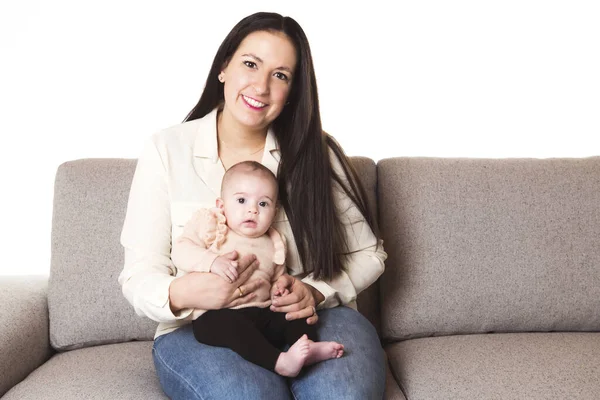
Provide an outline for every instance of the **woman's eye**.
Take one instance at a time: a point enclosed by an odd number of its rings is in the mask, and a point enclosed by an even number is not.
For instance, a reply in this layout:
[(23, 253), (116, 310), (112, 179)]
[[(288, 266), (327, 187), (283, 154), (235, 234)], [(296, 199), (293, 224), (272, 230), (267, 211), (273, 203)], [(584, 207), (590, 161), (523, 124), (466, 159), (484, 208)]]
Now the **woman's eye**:
[(243, 204), (245, 203), (245, 199), (244, 198), (241, 198), (237, 199), (237, 201), (239, 204)]
[(280, 72), (276, 72), (275, 75), (278, 79), (286, 81), (289, 79), (286, 75)]
[(247, 67), (251, 68), (255, 68), (256, 67), (256, 63), (255, 63), (251, 61), (244, 61), (244, 63)]
[(268, 205), (268, 203), (266, 202), (260, 202), (259, 205), (261, 207), (267, 207)]

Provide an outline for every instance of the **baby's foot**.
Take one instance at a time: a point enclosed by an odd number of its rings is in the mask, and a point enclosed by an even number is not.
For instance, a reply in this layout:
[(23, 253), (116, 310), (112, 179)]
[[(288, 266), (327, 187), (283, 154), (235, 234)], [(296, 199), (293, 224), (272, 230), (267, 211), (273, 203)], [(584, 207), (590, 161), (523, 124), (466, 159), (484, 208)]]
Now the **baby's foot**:
[(309, 355), (309, 344), (311, 341), (307, 338), (307, 334), (303, 336), (289, 348), (287, 352), (282, 352), (276, 361), (275, 372), (282, 376), (291, 377), (297, 376), (304, 365), (308, 355)]
[(344, 347), (342, 344), (335, 342), (317, 342), (309, 341), (309, 351), (307, 359), (306, 357), (305, 365), (310, 365), (325, 360), (334, 358), (338, 358), (342, 356), (344, 351)]

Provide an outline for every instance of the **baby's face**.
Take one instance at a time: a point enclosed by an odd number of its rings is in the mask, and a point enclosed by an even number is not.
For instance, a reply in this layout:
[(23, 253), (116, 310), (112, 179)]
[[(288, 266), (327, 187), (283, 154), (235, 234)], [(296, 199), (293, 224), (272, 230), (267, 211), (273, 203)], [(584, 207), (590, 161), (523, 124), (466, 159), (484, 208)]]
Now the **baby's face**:
[(222, 205), (227, 222), (228, 227), (239, 235), (246, 237), (258, 237), (267, 232), (276, 214), (277, 190), (276, 184), (272, 180), (260, 175), (249, 173), (240, 172), (230, 178), (227, 183), (227, 187), (224, 187), (222, 193)]

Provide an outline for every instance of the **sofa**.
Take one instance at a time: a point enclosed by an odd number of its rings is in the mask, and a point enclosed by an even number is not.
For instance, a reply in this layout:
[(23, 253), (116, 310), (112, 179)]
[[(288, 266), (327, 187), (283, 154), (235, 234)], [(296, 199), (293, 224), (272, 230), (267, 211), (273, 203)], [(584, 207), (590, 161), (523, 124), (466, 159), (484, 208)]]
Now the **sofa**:
[[(353, 163), (365, 185), (388, 255), (386, 270), (377, 283), (358, 296), (358, 308), (376, 328), (387, 357), (386, 399), (600, 399), (600, 157), (561, 159), (488, 159), (399, 157), (375, 161), (354, 156)], [(136, 163), (133, 159), (82, 159), (61, 164), (56, 175), (51, 240), (50, 277), (0, 277), (1, 320), (0, 333), (0, 396), (4, 399), (165, 399), (155, 374), (150, 350), (156, 323), (136, 315), (123, 296), (117, 281), (124, 255), (119, 240), (129, 188)]]

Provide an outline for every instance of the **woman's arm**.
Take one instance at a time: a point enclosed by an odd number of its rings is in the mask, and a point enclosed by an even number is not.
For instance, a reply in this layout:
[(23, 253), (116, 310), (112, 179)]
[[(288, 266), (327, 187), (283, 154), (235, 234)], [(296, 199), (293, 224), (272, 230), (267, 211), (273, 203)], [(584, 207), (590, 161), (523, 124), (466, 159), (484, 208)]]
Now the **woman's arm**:
[[(355, 246), (350, 251), (343, 255), (343, 260), (346, 270), (341, 272), (339, 276), (329, 281), (320, 281), (313, 279), (311, 273), (301, 281), (321, 292), (323, 296), (322, 302), (318, 303), (318, 308), (330, 308), (342, 304), (347, 304), (356, 300), (358, 294), (375, 282), (384, 271), (384, 262), (387, 257), (387, 255), (383, 249), (382, 242), (376, 239), (365, 221), (352, 224), (357, 229), (372, 235), (372, 240), (361, 242), (355, 238), (349, 238), (349, 241), (354, 241)], [(370, 245), (365, 245), (365, 243), (373, 243)]]
[[(208, 310), (234, 307), (248, 302), (254, 299), (256, 290), (263, 285), (271, 284), (263, 279), (248, 280), (259, 264), (254, 255), (248, 255), (239, 259), (238, 264), (241, 272), (237, 280), (230, 283), (217, 274), (196, 272), (189, 273), (173, 280), (169, 288), (170, 309), (175, 315), (183, 309), (199, 309)], [(233, 257), (237, 260), (237, 254)], [(203, 293), (199, 297), (198, 293)]]
[[(329, 308), (353, 302), (359, 293), (376, 281), (383, 272), (385, 259), (387, 255), (383, 249), (382, 242), (377, 239), (366, 220), (357, 207), (336, 182), (334, 186), (334, 197), (347, 242), (347, 249), (342, 256), (342, 262), (345, 268), (337, 277), (329, 281), (315, 280), (312, 273), (308, 275), (300, 282), (304, 287), (299, 286), (296, 290), (296, 296), (278, 300), (272, 307), (272, 311), (287, 312), (290, 319), (302, 318), (312, 314), (311, 305), (315, 304), (319, 308)], [(347, 179), (339, 162), (334, 154), (330, 152), (334, 171), (343, 179)], [(309, 323), (313, 321), (309, 317)]]
[(169, 303), (169, 287), (175, 278), (176, 270), (172, 265), (170, 257), (171, 237), (171, 220), (168, 175), (156, 143), (158, 136), (154, 135), (146, 144), (138, 160), (130, 191), (127, 211), (121, 236), (121, 242), (125, 251), (125, 264), (119, 278), (123, 293), (138, 315), (145, 316), (159, 322), (170, 322), (187, 317), (192, 311), (187, 310), (176, 315), (171, 311)]
[[(171, 219), (168, 175), (163, 161), (166, 151), (160, 152), (157, 145), (158, 137), (156, 134), (146, 145), (139, 159), (132, 183), (126, 216), (121, 236), (121, 242), (125, 251), (125, 261), (123, 270), (118, 279), (125, 297), (133, 306), (138, 315), (145, 316), (158, 322), (170, 322), (185, 318), (191, 314), (192, 310), (200, 305), (212, 305), (210, 309), (229, 302), (239, 285), (244, 282), (241, 277), (231, 284), (226, 282), (219, 276), (207, 273), (189, 274), (194, 276), (183, 279), (176, 285), (174, 292), (171, 286), (176, 279), (176, 269), (171, 262)], [(250, 259), (244, 263), (240, 262), (238, 266), (240, 274), (247, 267), (250, 271), (257, 266)], [(251, 285), (244, 294), (252, 293), (255, 287)], [(173, 292), (178, 304), (171, 305)], [(178, 289), (183, 282), (185, 290)], [(241, 300), (249, 301), (249, 297), (245, 296)], [(215, 282), (214, 277), (222, 281)], [(207, 290), (210, 285), (214, 290)]]
[[(319, 308), (330, 308), (342, 304), (347, 304), (356, 300), (358, 294), (375, 282), (384, 271), (384, 262), (387, 256), (383, 248), (383, 242), (375, 236), (364, 216), (356, 205), (346, 194), (337, 182), (333, 186), (335, 204), (345, 235), (347, 249), (341, 256), (345, 270), (340, 273), (336, 278), (326, 282), (314, 280), (311, 273), (301, 281), (318, 290), (324, 296), (324, 300), (319, 304)], [(330, 153), (333, 170), (348, 187), (348, 180), (338, 159), (332, 151)]]

